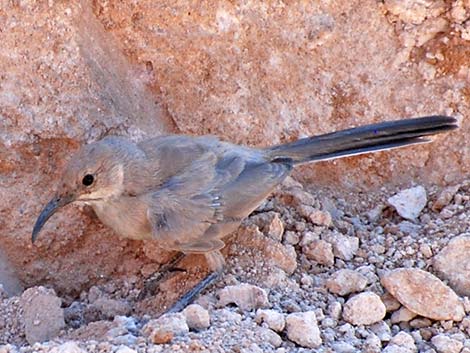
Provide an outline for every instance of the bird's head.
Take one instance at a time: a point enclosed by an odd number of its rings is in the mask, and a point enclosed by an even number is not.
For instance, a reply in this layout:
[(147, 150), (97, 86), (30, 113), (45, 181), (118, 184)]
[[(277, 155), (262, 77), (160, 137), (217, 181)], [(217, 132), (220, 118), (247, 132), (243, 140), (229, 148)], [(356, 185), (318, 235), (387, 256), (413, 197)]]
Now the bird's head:
[(61, 179), (55, 195), (42, 210), (35, 224), (32, 234), (32, 241), (35, 241), (40, 231), (49, 218), (60, 208), (72, 202), (77, 201), (91, 203), (103, 200), (107, 200), (121, 195), (123, 191), (123, 186), (124, 174), (123, 163), (126, 156), (124, 144), (125, 140), (115, 137), (108, 137), (100, 141), (92, 143), (83, 147), (71, 158), (66, 167)]

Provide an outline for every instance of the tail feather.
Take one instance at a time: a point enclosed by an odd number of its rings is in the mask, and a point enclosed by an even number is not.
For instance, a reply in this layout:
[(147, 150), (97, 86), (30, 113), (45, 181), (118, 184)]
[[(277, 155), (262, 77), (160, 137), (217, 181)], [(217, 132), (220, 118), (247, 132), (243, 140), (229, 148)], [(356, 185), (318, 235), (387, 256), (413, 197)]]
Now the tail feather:
[(430, 116), (420, 118), (401, 120), (368, 125), (317, 136), (309, 137), (285, 144), (272, 147), (268, 149), (272, 160), (278, 159), (283, 160), (288, 159), (297, 164), (343, 157), (396, 148), (405, 146), (430, 142), (429, 136), (449, 131), (458, 128), (457, 120), (453, 117), (441, 116)]

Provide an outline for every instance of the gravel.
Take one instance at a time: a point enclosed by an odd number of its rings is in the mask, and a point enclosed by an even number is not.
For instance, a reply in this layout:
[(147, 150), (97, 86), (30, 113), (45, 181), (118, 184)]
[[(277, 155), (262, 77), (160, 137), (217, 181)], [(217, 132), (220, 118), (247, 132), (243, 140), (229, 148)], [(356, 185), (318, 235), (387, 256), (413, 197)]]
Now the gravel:
[[(142, 352), (187, 352), (208, 350), (218, 352), (237, 350), (241, 352), (301, 352), (304, 348), (321, 352), (464, 352), (470, 345), (467, 335), (470, 331), (470, 301), (465, 296), (466, 281), (456, 274), (462, 273), (469, 225), (470, 199), (464, 195), (470, 188), (463, 184), (456, 188), (430, 188), (425, 192), (430, 200), (413, 223), (418, 227), (403, 226), (404, 219), (388, 204), (388, 198), (401, 190), (383, 190), (365, 195), (337, 194), (331, 190), (318, 190), (312, 194), (296, 183), (286, 189), (282, 188), (246, 221), (229, 241), (226, 249), (227, 265), (222, 278), (182, 312), (163, 316), (154, 306), (154, 300), (164, 300), (163, 290), (169, 290), (186, 276), (196, 276), (197, 272), (171, 274), (155, 297), (140, 300), (138, 296), (145, 279), (142, 273), (135, 278), (114, 278), (89, 288), (73, 299), (43, 287), (31, 287), (18, 296), (9, 296), (4, 290), (0, 293), (0, 352)], [(325, 212), (315, 198), (328, 199), (329, 209), (335, 207), (333, 214), (342, 214), (342, 218), (333, 218), (329, 226), (305, 220), (299, 209), (306, 201), (315, 210)], [(452, 210), (452, 216), (443, 221), (442, 209)], [(383, 210), (371, 221), (370, 212), (375, 209)], [(462, 258), (462, 267), (456, 259)], [(452, 197), (442, 195), (451, 192)], [(439, 207), (433, 207), (439, 199)]]

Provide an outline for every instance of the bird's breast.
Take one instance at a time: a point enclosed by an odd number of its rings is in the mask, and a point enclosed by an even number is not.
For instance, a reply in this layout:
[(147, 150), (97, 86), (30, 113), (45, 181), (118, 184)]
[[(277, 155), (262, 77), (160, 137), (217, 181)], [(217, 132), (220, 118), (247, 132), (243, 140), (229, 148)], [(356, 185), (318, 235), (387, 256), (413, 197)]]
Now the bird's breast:
[(148, 239), (152, 237), (151, 228), (147, 218), (147, 208), (145, 204), (137, 198), (129, 197), (124, 197), (111, 200), (96, 201), (91, 204), (95, 212), (102, 223), (111, 228), (121, 237), (135, 239)]

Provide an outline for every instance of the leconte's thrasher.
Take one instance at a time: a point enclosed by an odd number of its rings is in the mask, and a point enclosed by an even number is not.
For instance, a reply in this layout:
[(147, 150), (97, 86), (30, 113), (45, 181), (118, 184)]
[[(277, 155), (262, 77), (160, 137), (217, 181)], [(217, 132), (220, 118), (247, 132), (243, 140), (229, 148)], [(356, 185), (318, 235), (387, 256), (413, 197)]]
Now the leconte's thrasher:
[[(296, 165), (430, 142), (429, 136), (458, 128), (455, 118), (443, 116), (430, 116), (421, 118), (386, 122), (300, 139), (294, 142), (263, 148), (252, 148), (224, 142), (213, 136), (202, 136), (168, 135), (151, 138), (139, 143), (134, 143), (122, 137), (109, 137), (82, 147), (70, 160), (58, 186), (57, 193), (41, 212), (33, 229), (32, 240), (36, 239), (45, 222), (61, 207), (76, 201), (91, 205), (101, 221), (123, 237), (135, 239), (154, 239), (164, 250), (176, 250), (183, 253), (201, 253), (205, 255), (211, 270), (217, 273), (223, 268), (224, 260), (220, 252), (224, 245), (223, 238), (235, 230), (243, 219), (256, 209), (278, 184), (282, 182)], [(187, 304), (200, 291), (217, 276), (212, 274), (184, 298), (176, 310)]]

